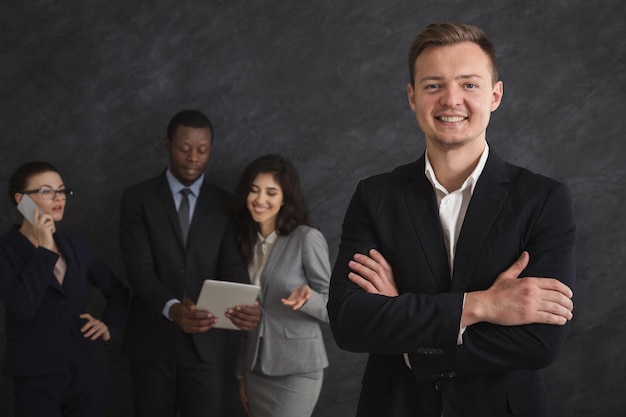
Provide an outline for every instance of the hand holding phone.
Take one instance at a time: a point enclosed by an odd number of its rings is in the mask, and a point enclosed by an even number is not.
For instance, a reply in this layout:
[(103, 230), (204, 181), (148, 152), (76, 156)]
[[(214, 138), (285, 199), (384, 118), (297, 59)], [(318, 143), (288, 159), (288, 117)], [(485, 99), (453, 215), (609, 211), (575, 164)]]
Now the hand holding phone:
[(44, 212), (32, 199), (28, 194), (23, 194), (22, 198), (18, 204), (17, 208), (24, 217), (34, 226), (34, 220), (35, 208), (39, 211), (40, 215), (44, 215)]
[[(29, 195), (24, 194), (17, 207), (22, 214), (33, 226), (33, 237), (37, 243), (35, 246), (40, 246), (55, 251), (55, 244), (53, 236), (56, 230), (54, 221), (51, 215), (45, 213), (32, 199)], [(35, 210), (38, 210), (39, 214), (36, 226), (35, 222)]]

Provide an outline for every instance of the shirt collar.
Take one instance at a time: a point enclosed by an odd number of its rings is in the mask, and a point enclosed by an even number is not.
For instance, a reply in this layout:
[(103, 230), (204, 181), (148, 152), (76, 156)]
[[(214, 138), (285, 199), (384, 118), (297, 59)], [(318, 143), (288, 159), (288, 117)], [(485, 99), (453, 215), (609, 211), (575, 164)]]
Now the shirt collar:
[(197, 197), (199, 195), (200, 189), (204, 179), (204, 173), (192, 184), (188, 187), (184, 186), (171, 172), (169, 167), (166, 172), (166, 177), (171, 191), (173, 195), (178, 195), (183, 188), (189, 188), (192, 192), (193, 196)]
[[(471, 187), (471, 195), (473, 193), (475, 186), (486, 164), (489, 153), (489, 147), (487, 143), (485, 143), (485, 147), (476, 167), (458, 190), (462, 190), (468, 187)], [(448, 193), (457, 190), (448, 191), (440, 184), (436, 177), (428, 156), (427, 150), (425, 153), (425, 174), (433, 186), (434, 187)]]
[(272, 244), (277, 240), (278, 236), (278, 235), (275, 230), (274, 231), (264, 238), (259, 231), (258, 233), (257, 231), (257, 243), (261, 243), (265, 241), (267, 243), (271, 245)]

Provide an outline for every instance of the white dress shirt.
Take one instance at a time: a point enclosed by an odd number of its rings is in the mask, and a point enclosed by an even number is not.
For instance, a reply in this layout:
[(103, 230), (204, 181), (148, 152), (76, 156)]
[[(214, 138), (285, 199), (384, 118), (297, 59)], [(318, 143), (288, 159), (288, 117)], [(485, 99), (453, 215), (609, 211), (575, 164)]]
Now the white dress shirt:
[[(453, 272), (456, 246), (459, 234), (476, 184), (485, 166), (489, 152), (489, 147), (485, 142), (485, 147), (476, 167), (464, 182), (459, 189), (449, 192), (437, 179), (428, 156), (428, 150), (425, 154), (425, 175), (431, 183), (435, 192), (440, 220), (441, 224), (450, 267), (450, 278), (452, 278)], [(465, 330), (459, 322), (459, 332), (457, 338), (457, 345), (461, 345), (463, 341), (462, 337)], [(410, 369), (411, 366), (408, 354), (404, 353), (405, 362)]]

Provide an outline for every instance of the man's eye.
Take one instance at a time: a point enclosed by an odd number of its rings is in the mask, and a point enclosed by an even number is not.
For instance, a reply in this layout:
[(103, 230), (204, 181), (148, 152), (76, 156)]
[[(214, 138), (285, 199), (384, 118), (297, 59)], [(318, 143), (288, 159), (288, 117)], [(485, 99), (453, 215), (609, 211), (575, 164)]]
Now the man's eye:
[(431, 90), (433, 90), (439, 88), (439, 85), (437, 84), (430, 84), (426, 86), (426, 89)]

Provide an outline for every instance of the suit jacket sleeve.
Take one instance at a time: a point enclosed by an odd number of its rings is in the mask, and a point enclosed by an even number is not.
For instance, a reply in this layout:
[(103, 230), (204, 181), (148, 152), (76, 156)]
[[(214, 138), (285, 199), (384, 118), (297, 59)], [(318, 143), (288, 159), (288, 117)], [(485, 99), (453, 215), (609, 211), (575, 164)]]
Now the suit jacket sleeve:
[(131, 187), (123, 193), (120, 212), (120, 238), (122, 252), (128, 274), (128, 278), (133, 287), (133, 291), (152, 312), (160, 315), (165, 305), (169, 300), (177, 298), (174, 294), (157, 275), (151, 244), (151, 238), (145, 218), (144, 208), (141, 199), (138, 195), (137, 188)]
[(80, 252), (78, 257), (78, 261), (84, 264), (87, 270), (91, 283), (98, 288), (105, 299), (106, 303), (101, 319), (107, 326), (113, 340), (117, 337), (124, 322), (128, 311), (129, 293), (128, 289), (118, 280), (108, 267), (95, 253), (88, 244), (85, 238), (75, 246)]
[(44, 248), (32, 248), (29, 256), (24, 267), (22, 265), (23, 261), (7, 239), (3, 238), (0, 244), (0, 295), (5, 308), (19, 321), (30, 321), (35, 317), (40, 309), (52, 280), (56, 279), (52, 272), (59, 255)]
[(304, 237), (302, 252), (302, 260), (305, 276), (311, 289), (311, 298), (302, 306), (301, 311), (323, 322), (328, 322), (328, 313), (326, 307), (328, 300), (328, 290), (330, 278), (330, 264), (327, 243), (321, 232), (315, 229), (309, 228)]

